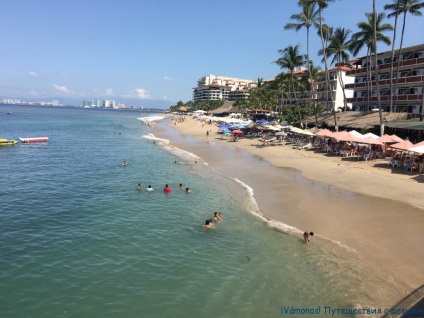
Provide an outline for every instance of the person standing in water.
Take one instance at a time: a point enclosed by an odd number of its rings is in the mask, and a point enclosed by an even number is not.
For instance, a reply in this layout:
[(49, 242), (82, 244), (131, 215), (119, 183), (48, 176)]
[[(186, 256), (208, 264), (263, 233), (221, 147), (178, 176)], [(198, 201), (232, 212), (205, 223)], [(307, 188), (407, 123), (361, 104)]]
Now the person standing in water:
[(314, 235), (314, 232), (310, 231), (305, 231), (307, 232), (304, 232), (303, 236), (305, 243), (309, 243), (310, 242), (310, 238)]

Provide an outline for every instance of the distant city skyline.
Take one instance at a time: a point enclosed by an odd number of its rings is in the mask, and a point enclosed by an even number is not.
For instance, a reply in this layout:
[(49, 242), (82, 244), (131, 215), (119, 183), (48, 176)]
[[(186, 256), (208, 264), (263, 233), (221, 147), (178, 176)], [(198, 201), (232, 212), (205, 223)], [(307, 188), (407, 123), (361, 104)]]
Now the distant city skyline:
[[(0, 98), (14, 98), (24, 100), (58, 100), (63, 104), (79, 104), (88, 99), (113, 99), (120, 104), (166, 108), (180, 101), (186, 102), (192, 99), (192, 89), (200, 77), (210, 74), (255, 80), (272, 78), (282, 71), (277, 65), (272, 63), (280, 57), (277, 51), (291, 45), (301, 44), (301, 53), (306, 53), (306, 31), (302, 29), (298, 32), (284, 30), (284, 25), (292, 21), (289, 16), (301, 12), (296, 0), (269, 0), (265, 2), (235, 0), (231, 1), (198, 2), (187, 0), (176, 3), (170, 0), (105, 2), (97, 0), (87, 1), (77, 0), (69, 2), (46, 0), (39, 2), (27, 0), (18, 0), (5, 2), (2, 7), (5, 13), (0, 21), (2, 30), (0, 58), (2, 62), (2, 71), (0, 75)], [(338, 0), (330, 4), (323, 14), (326, 24), (358, 31), (357, 23), (366, 20), (365, 13), (372, 12), (372, 1)], [(408, 15), (403, 46), (407, 47), (424, 43), (423, 18)], [(316, 29), (311, 28), (310, 56), (316, 65), (321, 65), (321, 57), (316, 56), (321, 44)], [(385, 4), (392, 3), (391, 0), (377, 0), (377, 11), (382, 12)], [(398, 20), (397, 48), (399, 46), (402, 16)], [(378, 44), (378, 52), (390, 50), (391, 46)], [(358, 57), (366, 54), (366, 48), (359, 52)], [(383, 21), (394, 25), (394, 18)], [(392, 32), (387, 32), (387, 36), (392, 38)]]

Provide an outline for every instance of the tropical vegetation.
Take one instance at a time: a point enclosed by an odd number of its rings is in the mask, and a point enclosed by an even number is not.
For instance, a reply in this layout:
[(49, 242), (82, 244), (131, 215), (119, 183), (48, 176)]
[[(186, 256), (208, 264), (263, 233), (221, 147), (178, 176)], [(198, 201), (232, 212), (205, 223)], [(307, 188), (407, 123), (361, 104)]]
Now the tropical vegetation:
[[(315, 115), (315, 124), (317, 124), (317, 113), (324, 110), (331, 110), (334, 118), (334, 127), (338, 126), (336, 110), (333, 104), (333, 90), (330, 85), (330, 66), (337, 71), (339, 83), (343, 90), (344, 112), (348, 109), (346, 96), (341, 74), (343, 65), (349, 65), (349, 61), (354, 57), (364, 48), (366, 49), (366, 62), (368, 71), (366, 83), (367, 87), (368, 108), (371, 109), (371, 96), (376, 93), (380, 115), (381, 134), (385, 131), (380, 100), (380, 93), (378, 88), (373, 90), (372, 85), (373, 78), (378, 78), (377, 47), (379, 43), (392, 44), (392, 52), (390, 76), (393, 80), (390, 84), (390, 99), (392, 99), (397, 88), (397, 74), (399, 70), (399, 62), (395, 71), (394, 63), (401, 55), (406, 22), (409, 15), (422, 16), (421, 10), (424, 6), (424, 2), (419, 0), (388, 0), (384, 8), (389, 13), (381, 12), (376, 12), (376, 0), (371, 1), (370, 12), (365, 12), (365, 19), (357, 23), (357, 30), (351, 30), (338, 26), (330, 26), (324, 23), (326, 10), (336, 0), (298, 0), (299, 11), (290, 15), (290, 21), (284, 25), (284, 30), (306, 31), (306, 52), (302, 52), (301, 44), (291, 44), (277, 51), (278, 57), (272, 62), (280, 67), (281, 73), (277, 74), (273, 80), (264, 81), (261, 77), (257, 79), (256, 87), (249, 92), (248, 98), (235, 101), (234, 105), (243, 110), (258, 110), (278, 113), (283, 118), (291, 122), (303, 122), (306, 116)], [(315, 67), (310, 55), (311, 28), (315, 28), (322, 44), (318, 54), (322, 56), (322, 61), (325, 67), (323, 71)], [(180, 102), (170, 110), (177, 110), (183, 107), (193, 110), (201, 109), (208, 110), (217, 108), (222, 105), (222, 101), (189, 102), (185, 103)], [(313, 97), (317, 95), (313, 83), (325, 81), (325, 92), (320, 94), (325, 95), (318, 100)], [(400, 39), (400, 46), (396, 48), (396, 34), (399, 19), (402, 19), (402, 29)], [(395, 18), (394, 27), (386, 19)], [(390, 102), (389, 112), (393, 112), (393, 102)], [(397, 48), (398, 57), (393, 55)], [(389, 31), (393, 31), (392, 36), (388, 35)]]

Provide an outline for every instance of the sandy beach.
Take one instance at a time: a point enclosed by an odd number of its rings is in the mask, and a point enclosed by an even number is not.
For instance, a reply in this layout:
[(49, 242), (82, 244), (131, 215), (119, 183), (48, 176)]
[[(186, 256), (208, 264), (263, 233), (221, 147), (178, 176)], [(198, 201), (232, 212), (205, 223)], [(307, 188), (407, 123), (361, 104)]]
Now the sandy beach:
[[(391, 280), (404, 288), (406, 294), (424, 284), (424, 241), (421, 232), (424, 227), (424, 196), (422, 196), (424, 176), (389, 167), (386, 159), (378, 159), (367, 161), (358, 161), (356, 157), (341, 157), (311, 150), (296, 150), (290, 145), (263, 147), (257, 139), (240, 138), (238, 142), (232, 142), (218, 134), (215, 125), (205, 125), (189, 116), (183, 123), (169, 123), (173, 129), (171, 134), (157, 124), (151, 128), (156, 136), (168, 139), (177, 147), (195, 153), (207, 162), (211, 167), (240, 180), (251, 187), (261, 211), (266, 218), (279, 221), (302, 230), (312, 230), (319, 235), (312, 244), (319, 244), (320, 237), (338, 242), (353, 249), (365, 260), (369, 261), (385, 280)], [(247, 166), (237, 159), (250, 154), (256, 163)], [(216, 153), (217, 144), (225, 149), (230, 155), (222, 157)], [(195, 137), (200, 143), (191, 142)], [(281, 207), (285, 207), (283, 213)]]

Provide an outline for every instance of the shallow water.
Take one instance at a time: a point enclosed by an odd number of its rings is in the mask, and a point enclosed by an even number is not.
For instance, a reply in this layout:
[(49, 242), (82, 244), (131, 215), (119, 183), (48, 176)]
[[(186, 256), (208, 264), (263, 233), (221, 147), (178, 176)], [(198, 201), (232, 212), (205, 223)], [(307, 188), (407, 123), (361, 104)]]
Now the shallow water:
[[(194, 155), (180, 150), (150, 135), (149, 128), (136, 118), (149, 116), (138, 112), (82, 109), (0, 106), (0, 138), (49, 136), (47, 143), (0, 147), (0, 234), (0, 317), (216, 317), (281, 317), (281, 307), (308, 308), (322, 308), (319, 316), (326, 317), (323, 307), (350, 308), (360, 305), (379, 308), (390, 306), (402, 296), (402, 292), (396, 285), (386, 282), (368, 268), (355, 252), (324, 240), (317, 244), (305, 245), (299, 237), (297, 228), (283, 234), (279, 229), (286, 226), (277, 222), (266, 222), (255, 214), (259, 212), (249, 186), (216, 172)], [(204, 230), (201, 225), (215, 211), (223, 211), (224, 219), (209, 230)], [(173, 189), (168, 196), (161, 190), (167, 182)], [(188, 194), (178, 188), (180, 182), (194, 191)], [(149, 183), (156, 189), (152, 193), (144, 190)], [(136, 184), (143, 183), (143, 191), (136, 191)], [(121, 167), (122, 160), (129, 161), (129, 166)]]

